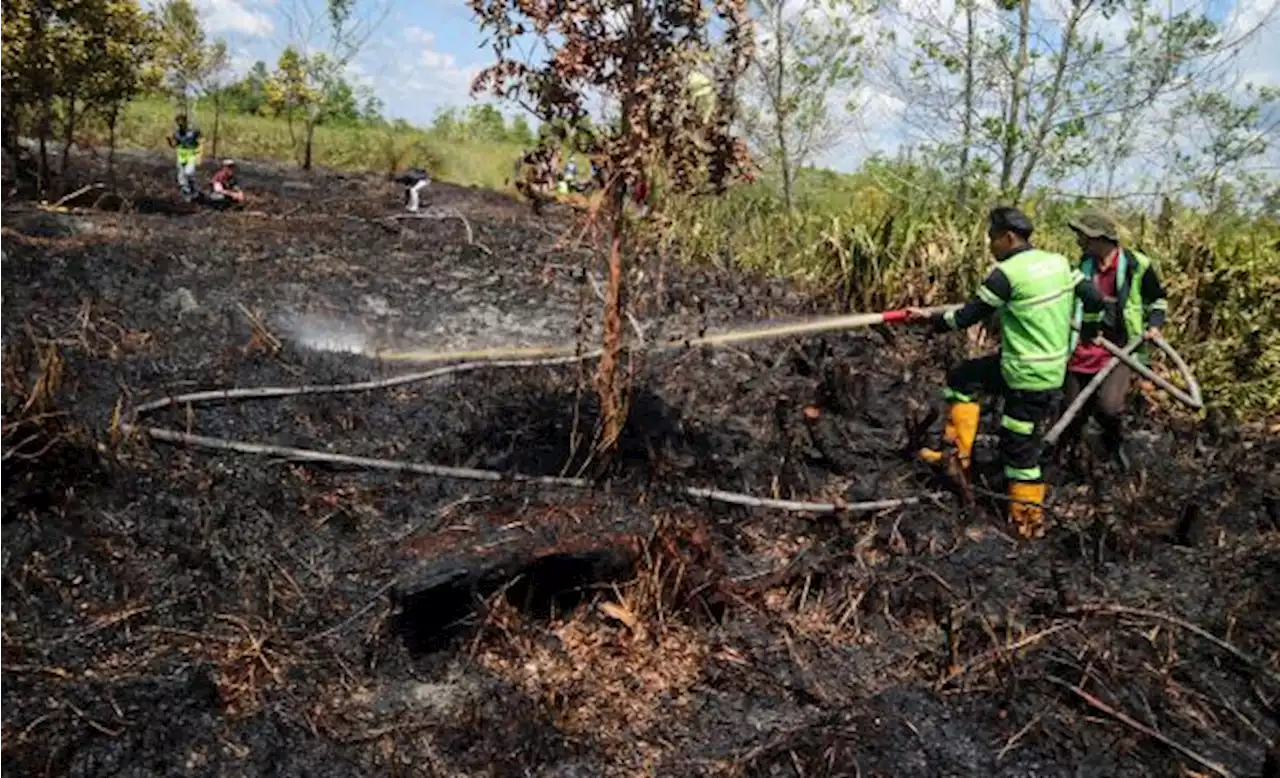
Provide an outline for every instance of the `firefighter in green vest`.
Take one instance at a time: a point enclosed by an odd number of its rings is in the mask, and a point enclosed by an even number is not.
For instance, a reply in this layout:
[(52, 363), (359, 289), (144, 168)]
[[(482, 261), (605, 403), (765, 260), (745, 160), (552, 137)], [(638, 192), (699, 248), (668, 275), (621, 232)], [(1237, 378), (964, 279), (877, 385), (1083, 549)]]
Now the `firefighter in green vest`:
[[(1000, 427), (1000, 443), (1010, 501), (1009, 514), (1022, 537), (1042, 537), (1045, 488), (1040, 464), (1042, 428), (1058, 404), (1071, 351), (1072, 313), (1078, 295), (1089, 314), (1101, 310), (1102, 298), (1064, 256), (1033, 248), (1029, 241), (1034, 229), (1029, 218), (1015, 208), (999, 207), (990, 211), (988, 233), (990, 249), (999, 263), (964, 307), (932, 318), (935, 333), (963, 330), (999, 311), (1002, 345), (998, 353), (964, 361), (951, 369), (943, 396), (950, 405), (943, 440), (955, 449), (960, 467), (968, 470), (979, 423), (978, 394), (1002, 395), (1004, 404)], [(936, 463), (943, 461), (943, 452), (925, 448), (918, 453), (925, 462)], [(1096, 328), (1089, 324), (1084, 333), (1092, 341)], [(921, 318), (920, 312), (913, 309), (912, 318)]]
[(200, 130), (189, 127), (187, 116), (179, 113), (175, 118), (175, 131), (165, 139), (168, 145), (176, 150), (177, 162), (177, 175), (181, 196), (188, 202), (193, 201), (197, 195), (195, 180), (196, 170), (200, 160), (201, 142)]
[[(1080, 269), (1106, 299), (1106, 306), (1101, 314), (1087, 314), (1079, 303), (1072, 318), (1077, 328), (1087, 321), (1100, 321), (1101, 333), (1115, 344), (1123, 345), (1139, 335), (1148, 340), (1158, 335), (1165, 320), (1167, 304), (1165, 291), (1150, 259), (1141, 253), (1121, 246), (1116, 221), (1101, 210), (1089, 209), (1078, 214), (1067, 223), (1075, 234), (1083, 256)], [(1111, 459), (1121, 471), (1128, 471), (1129, 462), (1123, 443), (1123, 412), (1132, 377), (1130, 369), (1121, 364), (1110, 373), (1079, 415), (1065, 431), (1063, 451), (1074, 448), (1079, 442), (1084, 425), (1091, 416), (1097, 420), (1102, 431), (1102, 441)], [(1064, 387), (1064, 403), (1070, 404), (1089, 381), (1110, 362), (1111, 355), (1098, 344), (1073, 336), (1071, 357)], [(1135, 355), (1143, 364), (1149, 360), (1144, 344)]]

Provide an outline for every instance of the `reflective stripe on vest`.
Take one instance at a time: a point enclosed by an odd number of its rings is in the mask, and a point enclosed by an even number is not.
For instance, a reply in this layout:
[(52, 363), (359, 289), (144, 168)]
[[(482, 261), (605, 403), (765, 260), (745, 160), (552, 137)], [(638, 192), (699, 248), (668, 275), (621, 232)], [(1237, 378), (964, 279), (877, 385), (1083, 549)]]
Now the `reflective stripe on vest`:
[(1084, 277), (1061, 255), (1030, 248), (1003, 261), (999, 266), (1012, 287), (1011, 299), (1000, 306), (1002, 334), (1002, 373), (1006, 384), (1013, 389), (1040, 391), (1060, 389), (1064, 381), (1070, 350), (1071, 319), (1075, 285)]

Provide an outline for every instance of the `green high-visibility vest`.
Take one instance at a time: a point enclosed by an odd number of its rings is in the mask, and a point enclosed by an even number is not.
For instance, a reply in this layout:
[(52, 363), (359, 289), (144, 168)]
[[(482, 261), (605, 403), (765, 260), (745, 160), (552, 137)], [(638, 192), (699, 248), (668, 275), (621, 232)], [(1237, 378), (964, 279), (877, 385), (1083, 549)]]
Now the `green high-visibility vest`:
[(701, 121), (709, 122), (716, 108), (717, 97), (714, 83), (705, 74), (695, 70), (690, 72), (687, 78), (686, 88)]
[(1003, 377), (1008, 387), (1028, 391), (1059, 390), (1064, 382), (1071, 349), (1071, 325), (1076, 286), (1083, 277), (1064, 256), (1037, 249), (1028, 249), (1004, 260), (999, 266), (1012, 288), (1010, 300), (1002, 300), (984, 286), (979, 287), (978, 297), (999, 310), (1002, 333), (1001, 364)]
[[(1167, 308), (1167, 302), (1163, 299), (1156, 300), (1150, 306), (1143, 302), (1141, 290), (1143, 278), (1153, 264), (1148, 256), (1136, 251), (1122, 249), (1118, 260), (1116, 280), (1117, 302), (1121, 310), (1124, 329), (1123, 345), (1146, 329), (1146, 324), (1153, 310)], [(1103, 321), (1103, 313), (1085, 315), (1081, 301), (1077, 300), (1073, 314), (1073, 324), (1078, 327), (1085, 321)], [(1093, 259), (1085, 257), (1080, 266), (1083, 277), (1091, 279), (1097, 274), (1097, 264)], [(1150, 361), (1145, 342), (1137, 351), (1135, 356), (1144, 364)], [(1079, 333), (1072, 330), (1071, 347), (1073, 352), (1078, 342)]]

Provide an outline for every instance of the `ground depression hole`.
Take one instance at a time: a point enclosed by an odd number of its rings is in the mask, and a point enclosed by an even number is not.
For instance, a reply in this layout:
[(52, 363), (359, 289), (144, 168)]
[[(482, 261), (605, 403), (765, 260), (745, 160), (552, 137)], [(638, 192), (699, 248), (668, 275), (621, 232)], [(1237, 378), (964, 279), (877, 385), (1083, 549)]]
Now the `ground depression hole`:
[(585, 602), (592, 591), (634, 578), (637, 558), (633, 548), (620, 544), (572, 552), (555, 552), (493, 563), (456, 560), (401, 587), (395, 595), (396, 605), (395, 630), (412, 653), (428, 653), (445, 649), (455, 637), (470, 631), (479, 623), (479, 613), (491, 596), (501, 592), (504, 599), (527, 617), (542, 620), (565, 616)]

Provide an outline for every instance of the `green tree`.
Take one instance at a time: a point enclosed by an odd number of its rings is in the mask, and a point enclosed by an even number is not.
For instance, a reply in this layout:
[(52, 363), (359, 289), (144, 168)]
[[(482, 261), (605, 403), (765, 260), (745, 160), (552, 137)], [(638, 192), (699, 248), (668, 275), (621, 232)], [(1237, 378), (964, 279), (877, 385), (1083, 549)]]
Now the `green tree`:
[(214, 106), (214, 121), (211, 136), (211, 152), (214, 159), (219, 156), (219, 144), (220, 122), (224, 100), (225, 80), (230, 66), (230, 62), (225, 41), (219, 40), (205, 47), (205, 58), (200, 72), (201, 79), (200, 84), (202, 91), (212, 99)]
[(154, 86), (155, 72), (147, 66), (157, 53), (160, 39), (160, 30), (155, 18), (142, 10), (138, 3), (130, 0), (110, 0), (102, 5), (100, 15), (91, 24), (90, 44), (85, 68), (87, 75), (82, 97), (88, 109), (101, 115), (108, 127), (108, 171), (113, 177), (116, 145), (116, 132), (121, 111), (126, 104), (140, 93)]
[[(294, 106), (301, 109), (304, 131), (301, 167), (311, 169), (315, 128), (325, 120), (356, 104), (345, 100), (354, 96), (344, 79), (347, 68), (355, 59), (385, 19), (390, 10), (389, 0), (368, 5), (356, 0), (323, 0), (323, 9), (317, 10), (309, 0), (294, 0), (284, 10), (290, 32), (292, 50), (296, 57), (296, 72), (287, 76), (295, 81), (294, 94), (303, 99)], [(300, 77), (300, 86), (295, 82)]]
[(161, 35), (156, 60), (167, 87), (183, 113), (189, 113), (191, 101), (207, 76), (211, 58), (205, 32), (198, 12), (191, 0), (167, 0), (160, 6), (159, 15)]
[(863, 76), (857, 57), (864, 37), (854, 31), (854, 21), (867, 16), (873, 9), (849, 0), (833, 4), (804, 0), (799, 6), (787, 0), (752, 0), (759, 32), (746, 95), (743, 120), (748, 136), (759, 154), (778, 171), (784, 203), (789, 210), (794, 207), (794, 185), (797, 172), (815, 156), (833, 147), (839, 140), (846, 122), (831, 107), (834, 97), (854, 90)]
[(268, 93), (267, 84), (271, 77), (265, 62), (258, 60), (242, 78), (227, 85), (223, 91), (223, 98), (229, 111), (247, 115), (261, 115), (268, 109)]
[(63, 145), (60, 171), (66, 171), (80, 121), (86, 113), (102, 114), (113, 131), (120, 107), (144, 86), (147, 72), (144, 66), (156, 49), (151, 17), (133, 0), (6, 0), (4, 5), (3, 36), (4, 143), (7, 150), (16, 154), (20, 123), (34, 116), (39, 147), (36, 175), (37, 187), (42, 193), (50, 183), (50, 169), (47, 146), (58, 116)]
[(1249, 84), (1237, 95), (1219, 92), (1195, 93), (1173, 111), (1172, 120), (1182, 129), (1174, 172), (1184, 180), (1183, 188), (1193, 194), (1214, 214), (1230, 212), (1243, 200), (1257, 201), (1265, 208), (1269, 187), (1275, 185), (1265, 173), (1254, 170), (1252, 163), (1267, 152), (1280, 126), (1280, 87), (1255, 87)]
[(929, 15), (912, 21), (914, 53), (908, 70), (895, 78), (908, 106), (910, 122), (936, 160), (957, 176), (958, 200), (963, 201), (972, 181), (988, 179), (1008, 201), (1020, 202), (1036, 180), (1052, 185), (1097, 170), (1112, 178), (1104, 187), (1111, 190), (1117, 174), (1151, 138), (1143, 133), (1178, 96), (1204, 88), (1215, 71), (1237, 55), (1248, 34), (1229, 37), (1200, 12), (1168, 10), (1150, 0), (1069, 0), (1062, 6), (1033, 7), (1031, 0), (964, 0), (947, 16)]
[[(528, 108), (550, 131), (547, 145), (564, 145), (567, 130), (580, 125), (590, 97), (601, 96), (619, 107), (615, 126), (597, 129), (587, 141), (589, 155), (603, 166), (606, 184), (602, 197), (611, 235), (603, 319), (603, 346), (596, 378), (602, 420), (596, 451), (606, 455), (615, 450), (628, 412), (627, 381), (621, 370), (624, 252), (631, 253), (633, 240), (628, 234), (627, 195), (662, 182), (676, 192), (720, 192), (746, 161), (746, 145), (730, 133), (736, 117), (735, 89), (751, 54), (752, 34), (746, 1), (669, 3), (664, 0), (636, 0), (620, 5), (609, 0), (581, 0), (568, 12), (555, 3), (530, 3), (523, 0), (470, 0), (469, 4), (491, 41), (497, 61), (473, 81), (473, 92), (485, 91)], [(723, 52), (717, 100), (711, 117), (687, 89), (687, 77), (697, 63), (707, 61), (714, 46)], [(541, 46), (550, 54), (540, 62), (531, 62), (525, 52)]]
[(267, 105), (274, 114), (285, 118), (294, 150), (298, 149), (298, 140), (295, 129), (295, 118), (299, 112), (309, 111), (311, 106), (321, 99), (320, 91), (312, 86), (310, 79), (310, 62), (294, 46), (287, 46), (280, 53), (275, 70), (266, 85)]
[(518, 115), (514, 119), (511, 126), (509, 136), (512, 141), (524, 147), (532, 145), (534, 141), (534, 134), (528, 123), (527, 119), (523, 116)]

